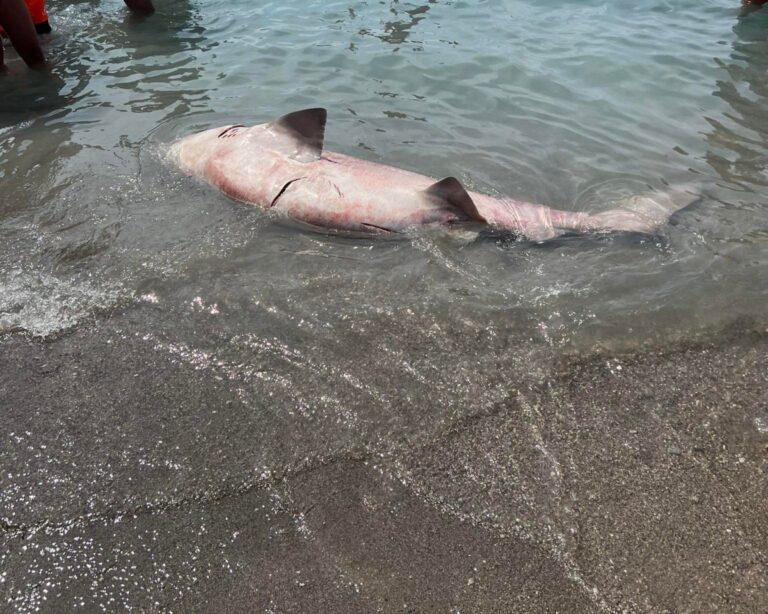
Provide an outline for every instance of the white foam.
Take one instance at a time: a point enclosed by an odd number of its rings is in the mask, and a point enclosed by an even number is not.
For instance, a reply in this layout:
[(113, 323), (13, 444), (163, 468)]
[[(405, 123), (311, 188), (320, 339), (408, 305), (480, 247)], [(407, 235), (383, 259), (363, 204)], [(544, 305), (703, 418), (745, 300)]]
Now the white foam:
[(100, 309), (108, 308), (116, 303), (122, 290), (119, 284), (114, 283), (99, 287), (90, 281), (62, 279), (45, 272), (16, 269), (0, 276), (0, 332), (22, 329), (35, 336), (45, 337), (71, 328)]

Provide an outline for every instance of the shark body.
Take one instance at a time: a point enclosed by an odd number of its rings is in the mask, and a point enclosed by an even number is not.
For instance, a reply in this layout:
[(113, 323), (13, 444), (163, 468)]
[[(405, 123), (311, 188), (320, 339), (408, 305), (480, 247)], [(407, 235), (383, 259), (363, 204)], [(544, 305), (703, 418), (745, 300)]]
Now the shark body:
[(320, 227), (368, 233), (396, 233), (412, 226), (434, 224), (450, 227), (468, 223), (485, 225), (541, 242), (565, 233), (627, 231), (652, 234), (675, 212), (697, 198), (682, 190), (665, 193), (656, 192), (629, 198), (615, 209), (595, 214), (557, 210), (546, 206), (468, 191), (453, 176), (439, 180), (406, 170), (323, 150), (327, 114), (325, 109), (315, 108), (295, 112), (266, 123), (253, 126), (229, 125), (201, 132), (181, 139), (170, 147), (170, 157), (183, 172), (202, 178), (234, 199), (264, 208), (281, 211), (293, 218)]

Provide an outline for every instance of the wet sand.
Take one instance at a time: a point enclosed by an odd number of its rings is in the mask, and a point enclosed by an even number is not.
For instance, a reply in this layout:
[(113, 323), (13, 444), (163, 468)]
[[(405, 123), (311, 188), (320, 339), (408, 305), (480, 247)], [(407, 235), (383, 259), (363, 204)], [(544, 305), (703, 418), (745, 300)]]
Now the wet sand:
[[(768, 333), (763, 326), (743, 322), (711, 334), (709, 343), (685, 343), (633, 353), (560, 358), (543, 377), (508, 381), (509, 396), (489, 409), (466, 408), (464, 417), (412, 437), (383, 442), (376, 437), (349, 445), (330, 442), (324, 451), (296, 458), (293, 441), (267, 441), (271, 434), (251, 429), (253, 408), (242, 404), (230, 383), (212, 371), (147, 349), (130, 310), (46, 342), (11, 333), (0, 338), (0, 398), (4, 412), (0, 436), (0, 602), (4, 611), (114, 611), (125, 608), (148, 612), (756, 612), (768, 610), (768, 401), (765, 370), (768, 359)], [(285, 462), (259, 466), (259, 447), (285, 447)]]

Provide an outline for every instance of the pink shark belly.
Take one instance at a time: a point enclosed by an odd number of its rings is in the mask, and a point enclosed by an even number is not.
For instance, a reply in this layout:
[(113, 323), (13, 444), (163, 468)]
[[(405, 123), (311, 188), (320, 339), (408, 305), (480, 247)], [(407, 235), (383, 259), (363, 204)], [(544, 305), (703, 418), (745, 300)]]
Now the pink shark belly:
[[(303, 164), (298, 175), (286, 181), (281, 191), (266, 206), (281, 211), (294, 218), (315, 225), (337, 229), (370, 232), (398, 231), (410, 226), (435, 223), (448, 224), (462, 219), (461, 212), (429, 199), (424, 191), (436, 180), (419, 174), (330, 152), (324, 152), (323, 157), (314, 162)], [(224, 191), (231, 195), (237, 193), (238, 199), (265, 207), (265, 199), (261, 188), (250, 194), (240, 186), (229, 186)]]

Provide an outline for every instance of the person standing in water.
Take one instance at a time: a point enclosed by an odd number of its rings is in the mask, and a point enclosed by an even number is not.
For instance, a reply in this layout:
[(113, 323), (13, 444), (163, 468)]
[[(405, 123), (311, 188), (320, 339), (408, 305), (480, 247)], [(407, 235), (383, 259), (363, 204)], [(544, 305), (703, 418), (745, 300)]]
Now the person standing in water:
[[(50, 33), (51, 29), (45, 7), (45, 0), (0, 0), (0, 32), (8, 37), (21, 58), (30, 68), (37, 69), (46, 67), (44, 54), (37, 35)], [(149, 14), (155, 10), (151, 0), (124, 0), (127, 6), (136, 13), (143, 14)], [(0, 41), (0, 70), (4, 68), (2, 40)]]
[[(27, 65), (31, 68), (40, 68), (45, 66), (45, 57), (39, 42), (33, 21), (23, 0), (0, 0), (0, 26), (9, 38), (13, 46)], [(3, 69), (3, 45), (0, 39), (0, 69)]]

